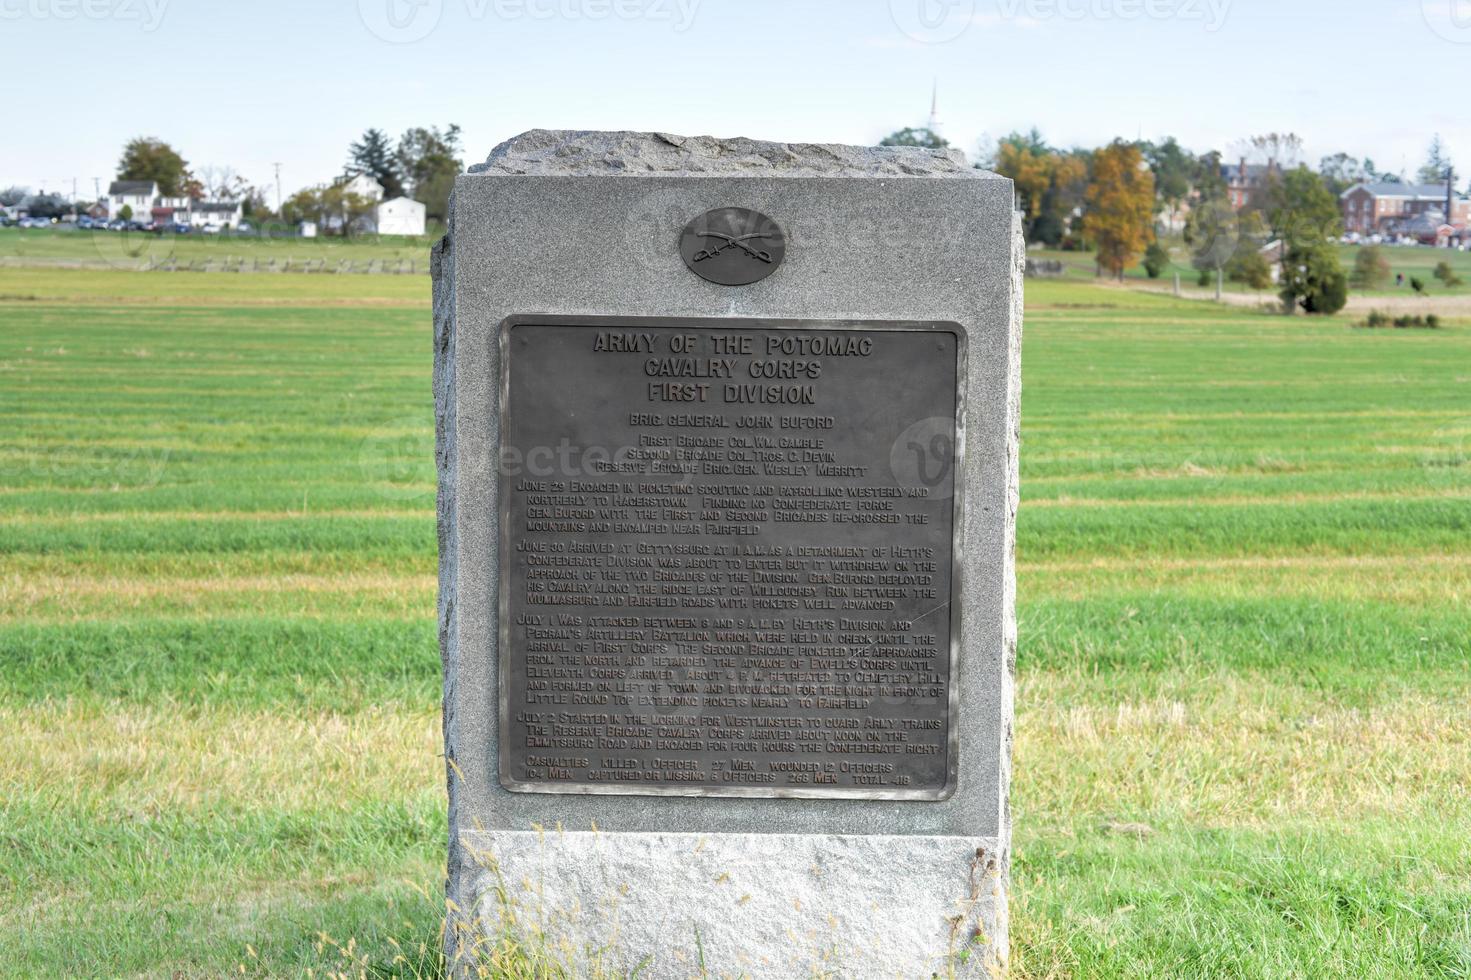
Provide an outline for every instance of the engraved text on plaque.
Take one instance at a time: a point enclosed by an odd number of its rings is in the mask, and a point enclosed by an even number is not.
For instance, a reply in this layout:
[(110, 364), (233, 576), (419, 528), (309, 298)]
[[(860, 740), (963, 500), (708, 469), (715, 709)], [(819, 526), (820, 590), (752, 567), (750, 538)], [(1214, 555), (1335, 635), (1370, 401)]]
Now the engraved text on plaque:
[(958, 627), (954, 543), (958, 514), (965, 339), (954, 324), (519, 317), (502, 325), (500, 779), (512, 791), (941, 799), (953, 789), (956, 767), (954, 683)]

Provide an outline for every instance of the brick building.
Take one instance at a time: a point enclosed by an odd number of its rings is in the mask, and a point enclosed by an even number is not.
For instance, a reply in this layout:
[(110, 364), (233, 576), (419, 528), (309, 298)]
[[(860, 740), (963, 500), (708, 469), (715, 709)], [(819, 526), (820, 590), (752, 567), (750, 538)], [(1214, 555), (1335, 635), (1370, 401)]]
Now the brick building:
[(1407, 234), (1434, 223), (1464, 229), (1471, 220), (1471, 201), (1448, 186), (1438, 184), (1366, 183), (1356, 185), (1343, 192), (1340, 199), (1344, 227), (1347, 232), (1363, 234)]

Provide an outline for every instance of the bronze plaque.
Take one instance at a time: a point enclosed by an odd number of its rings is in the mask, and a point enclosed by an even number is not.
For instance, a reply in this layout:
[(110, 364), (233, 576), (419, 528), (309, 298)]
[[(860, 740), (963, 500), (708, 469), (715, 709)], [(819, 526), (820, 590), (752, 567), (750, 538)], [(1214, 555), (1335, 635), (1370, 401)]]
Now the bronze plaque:
[(958, 555), (965, 335), (951, 323), (563, 317), (514, 317), (501, 327), (500, 781), (518, 792), (943, 799), (953, 792), (957, 769)]

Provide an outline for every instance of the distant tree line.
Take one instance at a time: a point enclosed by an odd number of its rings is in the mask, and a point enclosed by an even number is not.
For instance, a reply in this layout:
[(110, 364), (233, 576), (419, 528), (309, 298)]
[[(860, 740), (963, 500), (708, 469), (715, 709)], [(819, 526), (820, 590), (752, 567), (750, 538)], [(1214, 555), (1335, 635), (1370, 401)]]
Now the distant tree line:
[[(241, 200), (244, 218), (258, 222), (278, 219), (293, 223), (308, 219), (346, 235), (363, 226), (373, 213), (374, 202), (364, 196), (348, 193), (340, 186), (346, 178), (366, 173), (384, 187), (384, 199), (406, 196), (424, 203), (429, 220), (447, 220), (448, 202), (455, 178), (462, 169), (459, 126), (453, 124), (443, 129), (435, 126), (410, 128), (394, 144), (381, 129), (369, 129), (349, 149), (343, 179), (301, 190), (283, 203), (280, 215), (274, 213), (264, 187), (250, 183), (229, 166), (207, 165), (196, 168), (174, 147), (158, 137), (142, 136), (129, 141), (124, 147), (117, 166), (116, 180), (156, 181), (161, 196)], [(16, 188), (34, 214), (46, 213), (50, 199), (39, 200)], [(71, 207), (57, 196), (58, 215)]]
[[(1215, 150), (1195, 155), (1171, 136), (1160, 141), (1116, 140), (1102, 148), (1053, 147), (1036, 128), (1011, 133), (984, 150), (979, 165), (1012, 179), (1028, 243), (1067, 250), (1093, 250), (1101, 272), (1121, 278), (1125, 269), (1142, 260), (1148, 275), (1159, 276), (1170, 264), (1170, 254), (1158, 238), (1167, 229), (1179, 229), (1203, 285), (1219, 276), (1263, 290), (1273, 285), (1272, 264), (1263, 248), (1276, 241), (1277, 281), (1284, 305), (1315, 313), (1334, 313), (1345, 304), (1349, 280), (1332, 245), (1343, 232), (1338, 197), (1356, 182), (1404, 182), (1404, 176), (1378, 169), (1371, 158), (1358, 159), (1342, 152), (1323, 157), (1315, 170), (1302, 161), (1303, 140), (1294, 133), (1265, 133), (1239, 142), (1234, 162)], [(1439, 135), (1433, 139), (1416, 178), (1423, 183), (1444, 182), (1454, 171)], [(1267, 168), (1244, 202), (1231, 200), (1228, 177), (1242, 159)], [(947, 141), (927, 129), (904, 129), (884, 139), (882, 145), (944, 147)], [(1354, 281), (1373, 280), (1374, 270), (1359, 269)]]

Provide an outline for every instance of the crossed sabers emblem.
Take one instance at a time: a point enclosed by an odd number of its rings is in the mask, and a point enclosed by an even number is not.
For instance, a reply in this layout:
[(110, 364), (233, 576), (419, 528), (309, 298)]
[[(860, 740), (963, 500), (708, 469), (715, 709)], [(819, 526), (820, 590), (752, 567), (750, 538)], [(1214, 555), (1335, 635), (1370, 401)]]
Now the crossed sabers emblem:
[(768, 251), (751, 247), (744, 243), (748, 241), (775, 237), (766, 233), (759, 233), (740, 236), (731, 236), (714, 232), (704, 232), (701, 237), (720, 239), (725, 243), (711, 249), (706, 247), (693, 256), (693, 262), (700, 262), (718, 255), (732, 247), (738, 248), (754, 259), (770, 264), (774, 261)]

